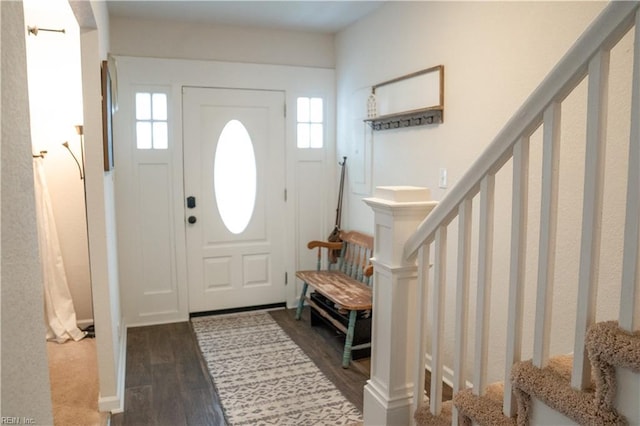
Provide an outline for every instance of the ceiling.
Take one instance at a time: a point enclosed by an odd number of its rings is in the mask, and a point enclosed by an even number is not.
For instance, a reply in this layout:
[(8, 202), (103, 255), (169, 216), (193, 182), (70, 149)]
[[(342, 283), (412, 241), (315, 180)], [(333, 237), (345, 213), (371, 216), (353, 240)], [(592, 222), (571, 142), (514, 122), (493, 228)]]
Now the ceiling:
[(274, 1), (264, 0), (260, 1), (182, 0), (178, 1), (158, 0), (108, 0), (107, 4), (110, 17), (124, 17), (151, 20), (165, 20), (211, 24), (256, 27), (329, 33), (335, 33), (355, 22), (384, 4), (384, 0), (364, 1), (313, 1), (309, 0), (297, 1)]

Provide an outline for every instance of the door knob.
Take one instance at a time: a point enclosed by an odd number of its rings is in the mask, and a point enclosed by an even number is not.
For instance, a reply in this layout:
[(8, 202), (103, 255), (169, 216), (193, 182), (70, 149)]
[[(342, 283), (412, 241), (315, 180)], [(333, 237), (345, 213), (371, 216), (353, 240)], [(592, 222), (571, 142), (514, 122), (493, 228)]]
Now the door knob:
[(188, 223), (192, 224), (196, 223), (197, 219), (195, 216), (189, 216), (188, 219)]

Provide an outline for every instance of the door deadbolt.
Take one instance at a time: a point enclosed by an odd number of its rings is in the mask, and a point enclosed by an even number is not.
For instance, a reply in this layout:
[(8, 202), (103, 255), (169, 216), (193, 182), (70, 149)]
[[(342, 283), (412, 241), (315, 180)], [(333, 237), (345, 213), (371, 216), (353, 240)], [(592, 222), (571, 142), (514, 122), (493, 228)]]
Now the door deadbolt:
[(187, 198), (187, 207), (191, 209), (196, 207), (196, 199), (194, 196), (190, 196), (188, 197)]

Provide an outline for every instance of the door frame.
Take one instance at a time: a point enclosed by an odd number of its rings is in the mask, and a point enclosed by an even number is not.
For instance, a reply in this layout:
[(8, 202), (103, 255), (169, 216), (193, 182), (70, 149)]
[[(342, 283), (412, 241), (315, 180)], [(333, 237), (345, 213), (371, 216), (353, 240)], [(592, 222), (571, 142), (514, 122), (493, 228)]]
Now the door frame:
[[(118, 81), (118, 110), (114, 116), (114, 153), (115, 157), (114, 186), (117, 209), (118, 249), (123, 319), (125, 326), (137, 326), (187, 320), (189, 316), (186, 259), (185, 198), (183, 182), (182, 126), (182, 90), (183, 86), (198, 87), (213, 87), (229, 89), (271, 90), (284, 91), (287, 114), (285, 120), (285, 174), (287, 195), (286, 216), (287, 227), (284, 238), (285, 265), (288, 281), (285, 292), (287, 305), (294, 308), (299, 292), (299, 284), (295, 279), (295, 270), (312, 268), (315, 264), (305, 247), (308, 237), (325, 238), (333, 226), (338, 173), (335, 137), (335, 73), (333, 69), (172, 59), (125, 57), (116, 57)], [(138, 87), (161, 87), (169, 93), (170, 140), (171, 198), (173, 202), (171, 209), (174, 235), (172, 253), (176, 260), (172, 278), (175, 282), (175, 293), (165, 307), (150, 307), (138, 282), (140, 253), (135, 240), (137, 225), (132, 219), (136, 213), (136, 198), (130, 189), (136, 185), (134, 160), (135, 130), (132, 109), (133, 94)], [(322, 97), (325, 101), (325, 145), (323, 149), (303, 152), (296, 148), (295, 104), (299, 96)], [(312, 184), (320, 190), (315, 194), (321, 207), (318, 211), (305, 211), (304, 205), (299, 205), (300, 182), (308, 182), (310, 178), (323, 180)]]

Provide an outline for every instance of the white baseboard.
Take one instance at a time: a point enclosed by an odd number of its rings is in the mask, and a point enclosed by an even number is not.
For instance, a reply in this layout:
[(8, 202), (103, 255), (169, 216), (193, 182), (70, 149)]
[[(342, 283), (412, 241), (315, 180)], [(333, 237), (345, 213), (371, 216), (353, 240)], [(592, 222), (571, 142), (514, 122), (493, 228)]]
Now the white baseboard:
[[(454, 374), (452, 369), (446, 366), (443, 366), (443, 382), (449, 386), (449, 387), (453, 388), (453, 378)], [(432, 358), (430, 354), (425, 354), (425, 369), (431, 373), (432, 369), (431, 368)], [(466, 385), (467, 388), (472, 388), (473, 384), (467, 380)]]
[(98, 400), (99, 410), (101, 412), (109, 412), (113, 414), (120, 413), (124, 411), (122, 406), (121, 399), (117, 396), (104, 397), (100, 395)]
[(116, 395), (104, 397), (100, 394), (98, 401), (99, 411), (115, 414), (124, 412), (125, 375), (126, 371), (126, 355), (127, 335), (126, 330), (121, 333), (120, 342), (119, 367), (116, 378), (117, 382)]
[(89, 326), (94, 324), (94, 322), (93, 318), (91, 318), (87, 319), (77, 320), (76, 323), (79, 329), (84, 329)]

